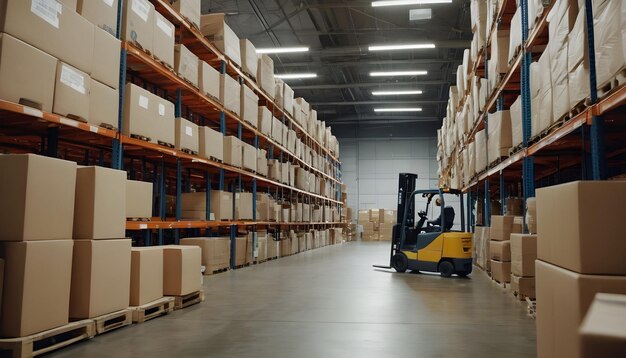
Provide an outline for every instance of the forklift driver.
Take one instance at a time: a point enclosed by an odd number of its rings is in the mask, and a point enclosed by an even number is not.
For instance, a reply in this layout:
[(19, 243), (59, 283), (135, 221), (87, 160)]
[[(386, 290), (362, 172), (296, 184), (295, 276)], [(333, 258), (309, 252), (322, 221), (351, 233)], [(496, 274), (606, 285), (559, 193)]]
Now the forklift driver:
[[(450, 206), (444, 207), (445, 220), (444, 231), (449, 231), (453, 226), (455, 215), (455, 210)], [(427, 221), (428, 227), (428, 232), (435, 232), (440, 230), (441, 222), (441, 213), (438, 218), (432, 221)], [(437, 207), (441, 207), (441, 202), (440, 198), (436, 198), (436, 203)]]

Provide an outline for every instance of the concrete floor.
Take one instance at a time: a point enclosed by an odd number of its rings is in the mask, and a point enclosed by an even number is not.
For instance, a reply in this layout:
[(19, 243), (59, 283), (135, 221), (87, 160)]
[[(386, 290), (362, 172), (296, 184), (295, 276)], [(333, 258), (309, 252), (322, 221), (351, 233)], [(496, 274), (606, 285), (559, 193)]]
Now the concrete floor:
[(399, 274), (371, 268), (371, 264), (387, 264), (388, 243), (347, 243), (304, 253), (255, 266), (207, 277), (204, 282), (206, 301), (202, 303), (144, 323), (117, 330), (59, 351), (53, 355), (57, 357), (334, 357), (527, 357), (535, 355), (535, 321), (526, 316), (526, 307), (503, 290), (495, 286), (483, 272), (477, 271), (467, 279), (454, 278), (448, 279), (426, 274)]

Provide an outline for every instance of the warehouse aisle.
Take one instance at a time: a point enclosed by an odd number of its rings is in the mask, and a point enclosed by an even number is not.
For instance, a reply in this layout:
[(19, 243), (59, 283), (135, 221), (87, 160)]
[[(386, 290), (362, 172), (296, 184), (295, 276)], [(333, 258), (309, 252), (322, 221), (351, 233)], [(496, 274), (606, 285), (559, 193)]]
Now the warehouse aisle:
[(444, 279), (434, 275), (396, 274), (372, 269), (372, 263), (385, 264), (389, 245), (380, 243), (348, 243), (315, 250), (252, 267), (205, 278), (206, 302), (151, 321), (112, 332), (58, 352), (57, 357), (275, 357), (445, 357), (527, 357), (535, 355), (535, 322), (526, 316), (525, 306), (497, 287), (481, 272), (476, 272), (471, 279)]

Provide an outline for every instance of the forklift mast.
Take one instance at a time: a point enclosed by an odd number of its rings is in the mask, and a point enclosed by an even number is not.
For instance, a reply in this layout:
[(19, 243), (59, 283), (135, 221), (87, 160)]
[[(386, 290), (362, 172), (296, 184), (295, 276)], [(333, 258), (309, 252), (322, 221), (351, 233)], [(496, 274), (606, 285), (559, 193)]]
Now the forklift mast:
[(397, 217), (396, 223), (402, 224), (404, 217), (405, 211), (407, 211), (407, 216), (406, 227), (413, 227), (415, 220), (415, 210), (414, 205), (407, 206), (407, 201), (409, 197), (416, 187), (416, 181), (419, 175), (408, 173), (399, 173), (398, 190)]

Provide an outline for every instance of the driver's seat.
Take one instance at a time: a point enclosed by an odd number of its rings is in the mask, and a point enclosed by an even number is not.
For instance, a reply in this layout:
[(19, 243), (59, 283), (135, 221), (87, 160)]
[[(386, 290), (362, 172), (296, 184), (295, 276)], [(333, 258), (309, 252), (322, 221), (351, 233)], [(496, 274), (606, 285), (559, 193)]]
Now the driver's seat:
[(450, 231), (452, 228), (454, 224), (455, 214), (454, 208), (450, 206), (447, 206), (443, 208), (444, 212), (445, 220), (444, 231)]

